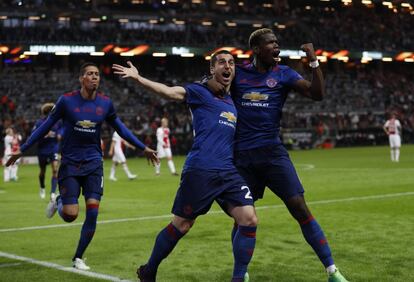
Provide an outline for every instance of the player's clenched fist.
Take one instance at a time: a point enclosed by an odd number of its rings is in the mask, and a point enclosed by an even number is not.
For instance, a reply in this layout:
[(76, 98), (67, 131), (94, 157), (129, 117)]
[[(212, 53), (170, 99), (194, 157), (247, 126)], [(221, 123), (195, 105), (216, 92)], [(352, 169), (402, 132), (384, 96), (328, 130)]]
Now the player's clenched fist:
[(305, 52), (307, 56), (307, 58), (311, 61), (316, 61), (317, 59), (315, 53), (314, 48), (312, 43), (304, 43), (306, 44), (302, 44), (300, 48), (301, 48), (301, 50)]

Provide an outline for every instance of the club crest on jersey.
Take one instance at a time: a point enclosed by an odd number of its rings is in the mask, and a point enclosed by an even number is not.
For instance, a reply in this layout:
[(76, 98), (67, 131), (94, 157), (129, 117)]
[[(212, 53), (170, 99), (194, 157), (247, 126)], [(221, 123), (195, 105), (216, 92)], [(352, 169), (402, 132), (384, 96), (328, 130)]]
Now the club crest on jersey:
[(102, 115), (103, 113), (103, 108), (98, 106), (96, 109), (96, 114), (98, 115)]
[(75, 123), (83, 128), (91, 128), (96, 126), (96, 123), (89, 120), (84, 120), (82, 121), (77, 121), (79, 122)]
[(276, 80), (272, 78), (268, 78), (266, 81), (266, 83), (269, 88), (273, 88), (277, 85), (277, 81)]
[(255, 102), (260, 101), (264, 101), (268, 100), (269, 95), (265, 94), (262, 94), (258, 92), (253, 92), (249, 93), (243, 94), (242, 98), (248, 100)]

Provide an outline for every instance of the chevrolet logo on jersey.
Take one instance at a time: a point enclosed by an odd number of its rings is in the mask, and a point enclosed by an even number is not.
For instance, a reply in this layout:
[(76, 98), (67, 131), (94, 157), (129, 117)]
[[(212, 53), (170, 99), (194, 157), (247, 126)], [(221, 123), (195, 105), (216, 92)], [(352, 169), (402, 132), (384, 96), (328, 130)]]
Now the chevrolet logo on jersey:
[(258, 92), (253, 92), (249, 93), (243, 94), (242, 98), (248, 100), (256, 102), (259, 101), (264, 101), (268, 100), (269, 95), (265, 94), (262, 94)]
[(220, 115), (220, 117), (226, 118), (229, 122), (235, 123), (237, 120), (236, 116), (231, 112), (222, 112)]
[(83, 128), (91, 128), (96, 126), (96, 123), (94, 122), (89, 121), (91, 120), (81, 120), (83, 121), (79, 121), (75, 124), (82, 127)]

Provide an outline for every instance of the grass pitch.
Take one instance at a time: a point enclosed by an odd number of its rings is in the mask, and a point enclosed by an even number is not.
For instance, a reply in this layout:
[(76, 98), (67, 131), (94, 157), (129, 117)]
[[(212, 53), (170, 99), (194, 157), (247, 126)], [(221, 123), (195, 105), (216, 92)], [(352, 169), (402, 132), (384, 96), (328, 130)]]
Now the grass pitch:
[[(179, 177), (170, 176), (165, 160), (162, 164), (162, 175), (155, 178), (153, 168), (146, 165), (145, 159), (129, 159), (128, 163), (132, 172), (138, 174), (139, 178), (129, 182), (120, 166), (117, 171), (118, 182), (105, 181), (105, 194), (101, 203), (96, 234), (85, 255), (93, 273), (91, 277), (65, 271), (70, 267), (84, 217), (84, 204), (82, 198), (80, 215), (74, 224), (64, 223), (57, 215), (50, 220), (45, 217), (46, 200), (41, 200), (38, 195), (37, 166), (20, 166), (18, 182), (0, 183), (0, 281), (104, 281), (98, 275), (108, 280), (122, 279), (136, 281), (135, 268), (148, 260), (156, 235), (169, 222), (172, 203), (179, 183)], [(345, 149), (298, 151), (290, 153), (306, 191), (305, 196), (313, 214), (322, 227), (328, 239), (337, 265), (350, 281), (414, 281), (414, 249), (412, 244), (414, 225), (414, 146), (404, 145), (402, 149), (400, 163), (390, 163), (389, 147), (372, 147)], [(267, 190), (264, 199), (256, 203), (259, 220), (256, 249), (249, 270), (251, 282), (286, 281), (296, 282), (327, 281), (326, 275), (321, 264), (302, 236), (299, 226), (291, 217), (281, 201)], [(214, 205), (210, 214), (200, 217), (188, 235), (181, 240), (173, 252), (160, 266), (158, 276), (159, 282), (230, 281), (233, 261), (230, 240), (232, 220), (220, 212), (218, 206)], [(175, 157), (176, 166), (180, 171), (185, 157)], [(109, 172), (110, 161), (105, 161), (105, 177)]]

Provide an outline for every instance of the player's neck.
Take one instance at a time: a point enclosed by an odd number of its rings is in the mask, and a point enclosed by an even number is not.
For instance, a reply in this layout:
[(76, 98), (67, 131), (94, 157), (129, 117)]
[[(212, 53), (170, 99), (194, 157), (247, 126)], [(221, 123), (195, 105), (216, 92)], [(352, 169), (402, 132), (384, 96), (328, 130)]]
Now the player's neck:
[(80, 92), (83, 99), (90, 100), (94, 100), (96, 96), (96, 90), (87, 90), (87, 89), (82, 87)]
[(260, 60), (259, 60), (256, 58), (254, 58), (253, 62), (252, 62), (255, 67), (256, 68), (258, 72), (265, 73), (273, 69), (274, 65), (274, 64), (269, 65), (267, 64), (266, 64)]

